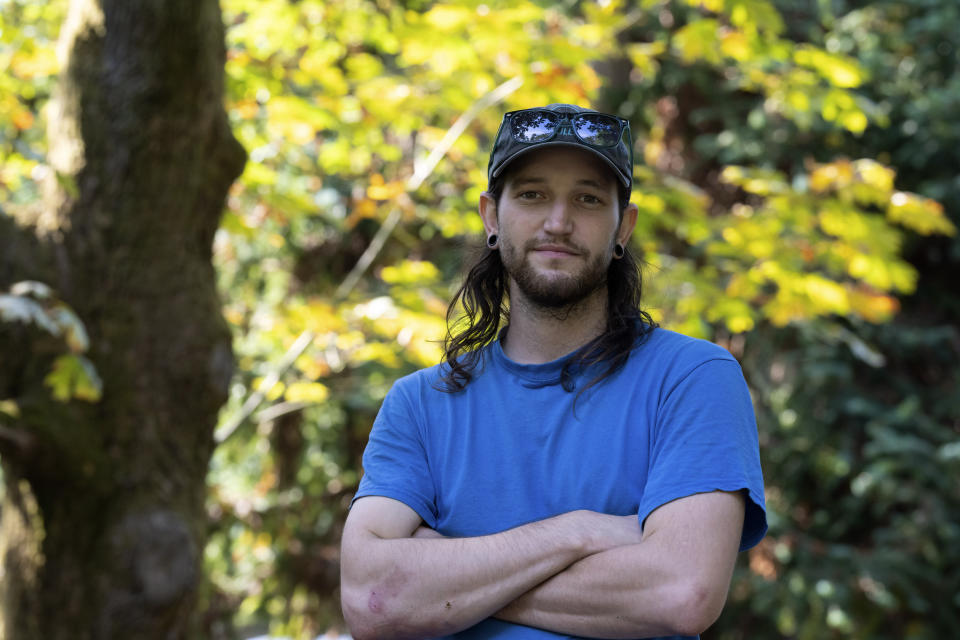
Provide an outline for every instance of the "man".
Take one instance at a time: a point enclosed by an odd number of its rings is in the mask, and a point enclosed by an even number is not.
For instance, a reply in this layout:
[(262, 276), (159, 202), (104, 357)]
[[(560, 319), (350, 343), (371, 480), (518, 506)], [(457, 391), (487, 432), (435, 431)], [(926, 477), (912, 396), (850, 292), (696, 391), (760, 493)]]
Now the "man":
[(720, 347), (657, 328), (640, 309), (640, 274), (627, 246), (639, 212), (629, 201), (633, 169), (628, 121), (568, 104), (506, 113), (491, 154), (488, 189), (478, 203), (489, 246), (449, 308), (448, 321), (456, 317), (458, 300), (467, 314), (450, 326), (444, 363), (398, 380), (384, 401), (364, 455), (364, 475), (345, 526), (342, 544), (342, 601), (345, 618), (355, 638), (631, 638), (695, 636), (715, 621), (725, 601), (737, 552), (757, 543), (766, 530), (756, 428), (750, 399), (737, 362)]

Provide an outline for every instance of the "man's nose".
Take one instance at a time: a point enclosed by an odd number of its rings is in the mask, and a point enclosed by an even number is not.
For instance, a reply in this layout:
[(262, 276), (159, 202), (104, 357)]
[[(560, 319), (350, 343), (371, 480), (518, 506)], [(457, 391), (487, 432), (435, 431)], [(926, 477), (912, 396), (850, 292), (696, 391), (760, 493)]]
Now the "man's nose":
[(573, 229), (573, 221), (572, 212), (568, 203), (564, 201), (558, 200), (551, 207), (544, 222), (544, 228), (547, 232), (558, 235), (563, 235), (571, 233)]

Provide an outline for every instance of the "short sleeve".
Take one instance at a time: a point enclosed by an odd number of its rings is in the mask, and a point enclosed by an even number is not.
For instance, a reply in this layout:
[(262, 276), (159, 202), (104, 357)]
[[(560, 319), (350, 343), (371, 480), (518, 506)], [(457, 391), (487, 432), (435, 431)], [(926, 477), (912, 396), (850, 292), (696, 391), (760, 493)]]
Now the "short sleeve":
[(740, 545), (740, 551), (753, 547), (763, 536), (767, 528), (756, 422), (750, 396), (738, 363), (733, 359), (716, 358), (700, 363), (665, 390), (658, 409), (651, 449), (647, 482), (641, 500), (639, 517), (642, 523), (653, 510), (668, 502), (694, 494), (718, 490), (731, 492), (744, 491), (746, 498), (745, 520)]
[(429, 471), (427, 456), (417, 418), (412, 409), (412, 405), (399, 381), (387, 395), (375, 420), (362, 460), (364, 473), (353, 501), (366, 496), (379, 496), (391, 498), (402, 502), (414, 510), (429, 527), (436, 527), (437, 515), (434, 484)]

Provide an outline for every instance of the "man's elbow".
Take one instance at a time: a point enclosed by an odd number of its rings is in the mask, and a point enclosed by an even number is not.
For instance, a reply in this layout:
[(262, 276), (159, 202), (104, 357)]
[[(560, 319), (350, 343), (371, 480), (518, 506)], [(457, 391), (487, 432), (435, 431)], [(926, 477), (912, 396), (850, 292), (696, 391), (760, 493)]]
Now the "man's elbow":
[(373, 621), (364, 617), (350, 616), (345, 613), (345, 621), (350, 637), (354, 640), (400, 640), (400, 636), (393, 632), (388, 624), (377, 624)]
[(345, 622), (353, 640), (413, 640), (445, 634), (436, 631), (423, 620), (416, 621), (403, 613), (403, 607), (397, 606), (395, 602), (387, 602), (379, 596), (376, 590), (350, 589), (342, 586), (341, 607)]
[(356, 595), (349, 590), (345, 585), (341, 585), (341, 609), (344, 620), (352, 638), (356, 640), (368, 640), (375, 636), (367, 616), (358, 604)]
[(399, 638), (396, 634), (391, 632), (395, 625), (383, 603), (378, 603), (375, 593), (368, 596), (365, 590), (358, 588), (351, 588), (341, 584), (341, 607), (345, 622), (349, 630), (351, 637), (355, 640), (383, 640)]
[(345, 621), (351, 636), (355, 640), (405, 640), (416, 635), (403, 632), (408, 625), (380, 600), (375, 592), (369, 594), (344, 590), (341, 599), (341, 606)]
[(668, 612), (669, 618), (669, 623), (672, 633), (684, 636), (696, 636), (701, 634), (719, 618), (726, 600), (727, 590), (726, 586), (719, 587), (701, 582), (691, 580), (677, 587)]

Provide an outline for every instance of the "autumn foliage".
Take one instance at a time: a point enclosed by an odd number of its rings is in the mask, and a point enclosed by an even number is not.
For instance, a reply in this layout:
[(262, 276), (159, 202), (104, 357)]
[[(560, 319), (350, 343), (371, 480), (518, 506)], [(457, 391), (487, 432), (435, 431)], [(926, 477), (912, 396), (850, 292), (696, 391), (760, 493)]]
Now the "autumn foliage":
[[(231, 189), (212, 251), (238, 364), (208, 480), (209, 543), (206, 548), (205, 628), (211, 637), (228, 637), (230, 628), (262, 628), (303, 638), (339, 625), (337, 544), (345, 510), (360, 475), (359, 457), (378, 405), (395, 377), (438, 362), (447, 303), (482, 236), (475, 203), (486, 184), (486, 155), (504, 111), (555, 102), (587, 103), (631, 119), (637, 164), (633, 200), (641, 210), (632, 246), (643, 262), (648, 310), (665, 327), (721, 342), (741, 360), (758, 408), (771, 523), (768, 539), (741, 561), (726, 612), (709, 638), (944, 638), (960, 624), (960, 507), (957, 296), (943, 270), (956, 272), (960, 130), (955, 117), (960, 84), (956, 62), (960, 16), (953, 1), (800, 3), (783, 0), (613, 0), (574, 3), (222, 0), (226, 35), (227, 110), (233, 132), (250, 154), (244, 173)], [(53, 44), (65, 2), (0, 1), (0, 210), (32, 206), (50, 169), (45, 159), (45, 105), (58, 70)], [(100, 392), (95, 363), (85, 360), (81, 318), (55, 323), (56, 293), (23, 284), (0, 295), (2, 322), (54, 323), (64, 340), (63, 356), (49, 374), (51, 395), (61, 402), (96, 402)], [(16, 399), (0, 397), (0, 421), (16, 418)]]

